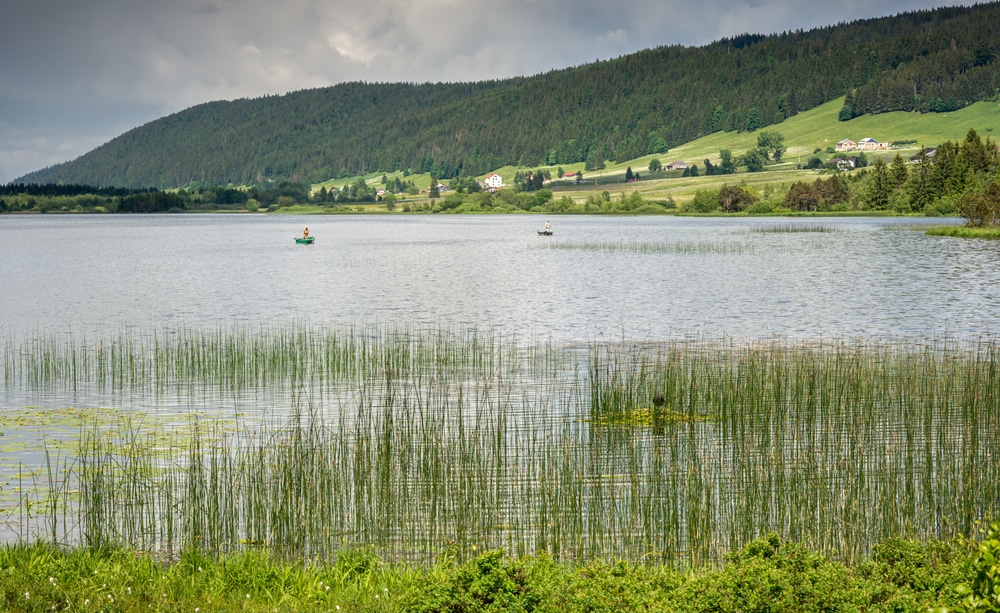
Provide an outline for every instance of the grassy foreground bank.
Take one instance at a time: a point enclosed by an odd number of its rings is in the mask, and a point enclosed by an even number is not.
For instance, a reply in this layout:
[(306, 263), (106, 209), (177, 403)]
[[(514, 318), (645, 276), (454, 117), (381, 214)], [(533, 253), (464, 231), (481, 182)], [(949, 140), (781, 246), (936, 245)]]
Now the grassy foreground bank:
[(975, 543), (965, 540), (923, 542), (892, 539), (875, 546), (871, 558), (850, 567), (770, 533), (727, 556), (723, 565), (678, 571), (662, 565), (594, 562), (581, 565), (558, 563), (543, 555), (513, 559), (498, 551), (487, 552), (461, 565), (446, 555), (434, 565), (419, 568), (389, 564), (368, 552), (343, 551), (328, 565), (281, 561), (262, 553), (246, 553), (225, 557), (210, 557), (191, 551), (170, 562), (160, 562), (127, 550), (75, 549), (64, 551), (45, 544), (15, 546), (0, 550), (0, 608), (6, 611), (267, 611), (670, 611), (922, 611), (932, 607), (951, 607), (961, 603), (957, 586), (974, 582), (976, 574)]

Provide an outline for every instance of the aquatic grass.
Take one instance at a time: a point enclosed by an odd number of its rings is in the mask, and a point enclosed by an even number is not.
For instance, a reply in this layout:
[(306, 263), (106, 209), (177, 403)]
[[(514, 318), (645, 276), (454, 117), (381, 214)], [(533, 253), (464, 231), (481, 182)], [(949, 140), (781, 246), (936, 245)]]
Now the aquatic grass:
[[(657, 342), (594, 342), (584, 349), (520, 342), (492, 332), (401, 327), (326, 329), (290, 325), (278, 328), (140, 332), (83, 343), (19, 343), (13, 382), (18, 385), (63, 386), (65, 355), (77, 355), (77, 386), (103, 375), (108, 385), (165, 393), (190, 386), (211, 388), (222, 397), (236, 389), (293, 385), (293, 404), (284, 412), (237, 421), (198, 415), (190, 428), (158, 430), (137, 420), (91, 426), (66, 478), (80, 498), (58, 496), (65, 517), (54, 527), (34, 518), (23, 529), (41, 538), (162, 553), (200, 551), (212, 556), (254, 552), (293, 559), (330, 560), (350, 549), (369, 548), (385, 559), (427, 563), (447, 554), (460, 562), (497, 547), (521, 556), (541, 552), (557, 560), (579, 561), (626, 559), (687, 567), (718, 563), (724, 553), (771, 530), (846, 560), (861, 560), (881, 540), (899, 535), (942, 538), (971, 533), (1000, 500), (1000, 462), (995, 453), (1000, 415), (1000, 367), (994, 338), (964, 344), (950, 339), (763, 341), (697, 338)], [(133, 369), (157, 380), (132, 382)], [(116, 356), (97, 369), (96, 355)], [(52, 356), (41, 360), (29, 354), (34, 348)]]
[[(675, 346), (656, 353), (637, 346), (622, 349), (629, 357), (612, 356), (591, 370), (603, 380), (592, 387), (601, 392), (591, 409), (599, 420), (604, 413), (613, 424), (662, 393), (665, 407), (713, 417), (710, 423), (685, 425), (690, 441), (695, 444), (688, 484), (690, 508), (703, 503), (705, 473), (694, 467), (708, 468), (720, 499), (723, 487), (729, 497), (730, 512), (716, 513), (716, 532), (726, 531), (735, 542), (753, 535), (763, 524), (778, 527), (797, 538), (815, 539), (816, 544), (853, 558), (863, 553), (865, 535), (882, 537), (922, 528), (933, 534), (968, 533), (977, 516), (997, 493), (996, 462), (984, 459), (978, 440), (996, 424), (996, 393), (986, 392), (995, 376), (996, 344), (986, 343), (970, 351), (943, 346), (918, 347), (874, 344), (769, 346), (719, 349), (715, 357)], [(932, 522), (920, 519), (932, 499), (935, 510), (944, 511)], [(667, 437), (674, 428), (667, 419), (660, 430)], [(622, 363), (641, 364), (639, 368), (620, 368)], [(985, 411), (980, 399), (992, 408)]]
[(464, 369), (473, 374), (501, 372), (524, 368), (559, 368), (562, 349), (542, 341), (521, 342), (516, 336), (490, 331), (438, 328), (428, 330), (402, 325), (352, 326), (334, 329), (295, 323), (256, 328), (235, 326), (206, 331), (180, 328), (146, 331), (127, 329), (90, 338), (39, 331), (22, 337), (8, 336), (3, 359), (5, 388), (78, 390), (78, 386), (94, 386), (98, 391), (176, 393), (185, 389), (211, 386), (228, 393), (265, 388), (295, 388), (302, 385), (349, 381), (387, 368), (399, 372), (419, 371), (433, 377), (435, 372)]
[(751, 232), (770, 233), (830, 233), (839, 231), (835, 227), (825, 224), (799, 224), (786, 223), (782, 224), (775, 224), (771, 225), (755, 226), (750, 229)]
[(638, 254), (643, 255), (661, 254), (680, 255), (743, 255), (757, 253), (758, 247), (752, 244), (734, 241), (724, 242), (666, 242), (626, 241), (547, 242), (541, 245), (535, 244), (532, 248), (558, 250), (573, 250), (597, 252)]
[(945, 226), (926, 229), (926, 234), (932, 236), (938, 236), (962, 238), (996, 240), (1000, 239), (1000, 228), (996, 227)]

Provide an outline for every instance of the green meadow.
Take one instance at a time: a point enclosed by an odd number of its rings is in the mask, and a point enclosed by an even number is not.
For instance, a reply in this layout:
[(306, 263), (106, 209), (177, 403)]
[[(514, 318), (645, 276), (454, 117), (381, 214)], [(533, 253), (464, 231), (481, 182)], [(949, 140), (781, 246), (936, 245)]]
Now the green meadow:
[[(984, 139), (1000, 133), (1000, 105), (996, 102), (978, 102), (957, 111), (946, 113), (928, 113), (894, 112), (877, 115), (864, 115), (845, 122), (839, 121), (838, 114), (843, 104), (842, 97), (761, 130), (782, 133), (787, 150), (782, 163), (766, 166), (766, 172), (680, 178), (680, 171), (652, 173), (648, 171), (649, 162), (656, 157), (665, 165), (678, 160), (696, 165), (704, 172), (703, 159), (718, 163), (720, 149), (730, 149), (736, 156), (756, 146), (758, 133), (717, 132), (673, 148), (668, 153), (649, 155), (618, 163), (608, 162), (602, 170), (586, 171), (583, 163), (561, 165), (566, 175), (584, 171), (584, 183), (578, 186), (571, 180), (553, 183), (557, 196), (568, 195), (575, 201), (585, 200), (588, 195), (608, 190), (613, 193), (638, 191), (647, 200), (665, 200), (672, 197), (679, 204), (690, 200), (698, 189), (717, 189), (725, 184), (744, 183), (763, 193), (769, 185), (774, 192), (786, 189), (793, 182), (815, 178), (820, 172), (796, 169), (817, 151), (822, 159), (828, 159), (827, 149), (843, 139), (859, 140), (868, 137), (889, 143), (901, 143), (894, 149), (868, 153), (869, 158), (882, 157), (890, 159), (898, 153), (906, 157), (912, 156), (922, 147), (934, 147), (946, 141), (960, 142), (970, 129), (975, 129)], [(508, 166), (494, 170), (510, 185), (518, 171), (540, 169), (549, 170), (555, 180), (559, 166), (540, 166), (520, 167)], [(337, 187), (356, 182), (359, 176), (315, 184), (312, 189)], [(403, 176), (403, 172), (379, 173), (362, 176), (369, 185), (377, 186), (384, 173), (390, 179)], [(423, 190), (427, 189), (430, 179), (425, 173), (405, 176)], [(641, 175), (641, 182), (626, 185), (623, 181), (628, 167)], [(426, 194), (422, 194), (410, 199), (424, 199)]]

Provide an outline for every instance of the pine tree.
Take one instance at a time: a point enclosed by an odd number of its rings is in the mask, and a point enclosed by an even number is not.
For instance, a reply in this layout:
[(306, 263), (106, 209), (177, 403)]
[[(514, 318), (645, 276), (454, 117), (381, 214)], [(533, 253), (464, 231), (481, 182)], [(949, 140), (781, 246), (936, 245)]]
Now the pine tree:
[[(734, 174), (736, 171), (736, 165), (731, 152), (729, 149), (720, 149), (720, 164), (715, 168), (716, 172), (715, 174)], [(706, 167), (708, 164), (707, 159), (706, 161)]]
[(901, 186), (907, 181), (908, 175), (908, 170), (902, 157), (897, 151), (897, 153), (890, 167), (890, 178), (893, 189), (895, 189)]
[(873, 166), (867, 191), (865, 195), (865, 202), (868, 208), (872, 210), (887, 210), (892, 189), (891, 179), (889, 175), (888, 168), (884, 161), (880, 157)]
[(931, 161), (928, 157), (925, 150), (921, 149), (917, 158), (917, 163), (906, 186), (913, 211), (927, 211), (936, 198), (932, 177), (932, 168)]
[(711, 117), (710, 131), (714, 133), (724, 129), (725, 121), (726, 117), (724, 107), (721, 105), (717, 105)]

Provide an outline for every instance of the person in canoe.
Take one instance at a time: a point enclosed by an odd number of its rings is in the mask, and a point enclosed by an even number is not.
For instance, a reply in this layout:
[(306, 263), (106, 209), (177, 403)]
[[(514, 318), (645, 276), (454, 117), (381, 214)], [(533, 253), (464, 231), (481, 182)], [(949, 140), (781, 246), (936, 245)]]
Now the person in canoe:
[(303, 231), (303, 237), (304, 239), (308, 239), (310, 234), (309, 231), (308, 227), (305, 227)]
[(548, 220), (547, 220), (545, 224), (544, 232), (549, 233), (551, 232), (551, 226)]

